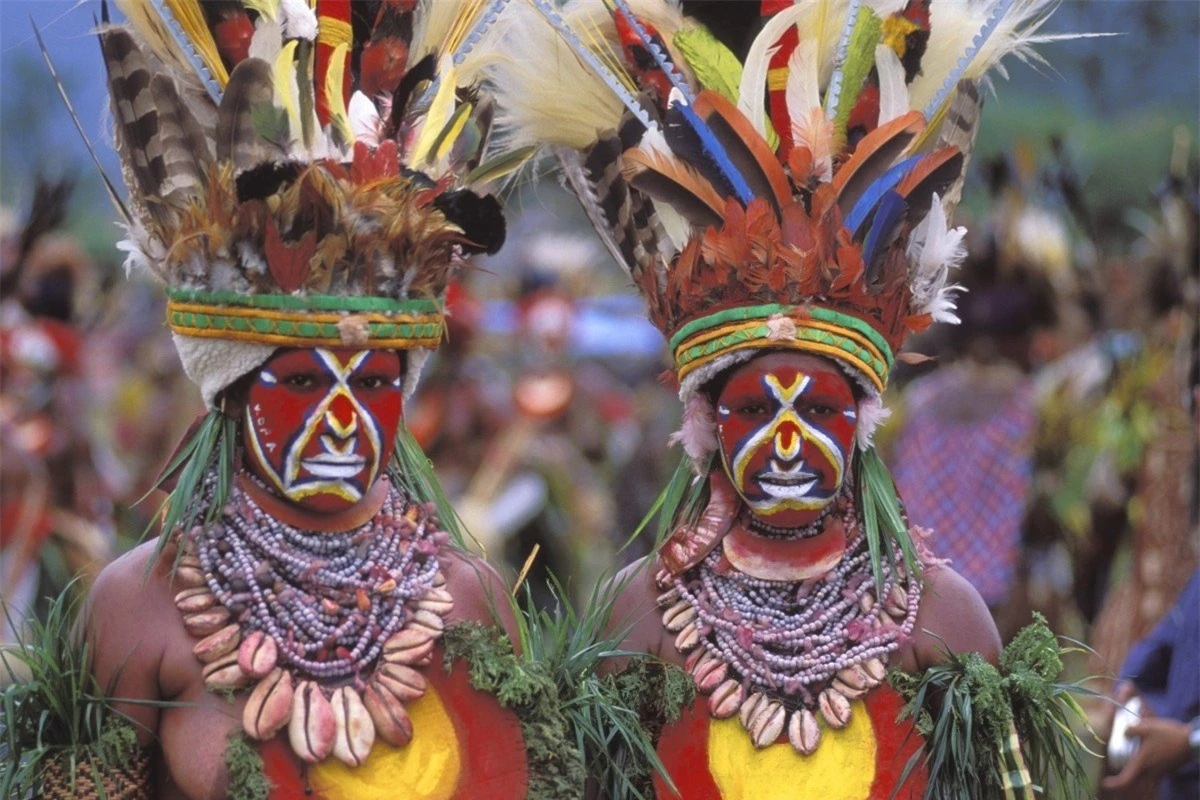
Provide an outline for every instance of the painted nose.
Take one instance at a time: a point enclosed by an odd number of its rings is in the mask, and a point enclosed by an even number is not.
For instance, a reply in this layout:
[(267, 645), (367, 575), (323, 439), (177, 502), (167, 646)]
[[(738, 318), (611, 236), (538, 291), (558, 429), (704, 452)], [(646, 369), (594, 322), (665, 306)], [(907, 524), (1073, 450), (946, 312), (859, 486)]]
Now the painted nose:
[(782, 461), (789, 462), (794, 461), (800, 456), (802, 444), (802, 435), (800, 429), (794, 422), (784, 421), (776, 431), (774, 439), (774, 447), (777, 458)]
[(347, 398), (337, 397), (325, 412), (325, 422), (329, 429), (337, 438), (348, 439), (356, 433), (358, 425), (358, 418), (353, 406)]

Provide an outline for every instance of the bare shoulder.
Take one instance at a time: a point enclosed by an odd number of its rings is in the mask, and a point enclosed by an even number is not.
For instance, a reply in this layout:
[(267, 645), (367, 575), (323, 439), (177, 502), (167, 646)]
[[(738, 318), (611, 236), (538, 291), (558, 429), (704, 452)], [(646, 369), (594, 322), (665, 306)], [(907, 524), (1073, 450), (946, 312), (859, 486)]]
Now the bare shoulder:
[(148, 572), (147, 567), (154, 558), (154, 542), (148, 542), (119, 557), (103, 569), (89, 592), (84, 616), (87, 638), (93, 649), (93, 670), (102, 690), (115, 699), (134, 701), (135, 705), (117, 702), (117, 709), (139, 722), (139, 736), (147, 741), (157, 728), (157, 710), (136, 701), (157, 701), (163, 697), (160, 681), (160, 673), (171, 633), (178, 625), (171, 597), (169, 578), (165, 566), (156, 563)]
[(172, 610), (172, 604), (161, 602), (171, 597), (168, 569), (164, 563), (153, 563), (155, 542), (147, 542), (118, 557), (101, 571), (89, 592), (86, 605), (86, 616), (89, 633), (99, 644), (112, 637), (119, 637), (130, 631), (148, 635), (154, 632), (144, 628), (147, 617), (159, 614), (165, 609)]
[[(611, 608), (605, 634), (620, 639), (620, 649), (633, 652), (645, 653), (670, 659), (674, 654), (673, 648), (664, 646), (665, 630), (661, 624), (657, 603), (659, 591), (655, 583), (656, 560), (647, 556), (620, 570), (598, 594), (598, 602), (610, 604)], [(604, 665), (603, 672), (620, 671), (628, 661), (623, 658), (614, 658)]]
[(658, 590), (654, 580), (655, 565), (653, 558), (646, 556), (619, 571), (606, 585), (599, 594), (601, 601), (612, 603), (612, 609), (609, 621), (609, 630), (613, 631), (631, 627), (636, 628), (646, 617), (652, 617), (657, 622), (656, 614)]
[(991, 663), (998, 663), (1001, 647), (1000, 638), (994, 621), (985, 603), (975, 588), (964, 578), (948, 566), (939, 566), (926, 570), (920, 610), (917, 617), (915, 631), (915, 653), (918, 667), (923, 669), (945, 661), (947, 649), (955, 653), (977, 652)]
[(474, 621), (487, 625), (500, 624), (515, 642), (518, 640), (515, 616), (510, 599), (508, 586), (498, 572), (482, 558), (451, 546), (446, 546), (439, 551), (438, 556), (447, 587), (454, 599), (454, 608), (449, 617), (450, 622)]

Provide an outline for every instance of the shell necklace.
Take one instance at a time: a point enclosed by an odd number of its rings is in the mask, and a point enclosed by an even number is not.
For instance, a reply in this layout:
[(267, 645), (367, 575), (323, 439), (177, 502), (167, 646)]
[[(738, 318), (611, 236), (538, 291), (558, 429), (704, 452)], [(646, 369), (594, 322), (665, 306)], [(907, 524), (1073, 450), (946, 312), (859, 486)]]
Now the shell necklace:
[[(432, 512), (392, 485), (379, 512), (365, 524), (341, 533), (303, 531), (269, 516), (235, 481), (222, 516), (206, 529), (198, 526), (181, 539), (182, 555), (174, 579), (184, 587), (174, 598), (188, 632), (201, 640), (194, 647), (208, 690), (231, 691), (253, 686), (243, 713), (243, 728), (253, 739), (268, 740), (286, 725), (293, 752), (313, 764), (331, 755), (355, 767), (367, 758), (376, 737), (401, 747), (412, 738), (412, 724), (404, 707), (424, 694), (427, 683), (418, 668), (428, 664), (453, 604), (436, 553), (448, 539)], [(215, 480), (206, 480), (205, 493), (209, 497)]]
[(702, 694), (708, 695), (709, 713), (716, 718), (738, 717), (757, 748), (763, 748), (775, 743), (786, 732), (789, 743), (802, 755), (811, 755), (820, 744), (822, 725), (839, 730), (849, 723), (852, 701), (862, 697), (885, 680), (887, 659), (913, 631), (920, 595), (920, 582), (906, 579), (903, 563), (883, 564), (884, 592), (877, 598), (866, 539), (858, 525), (852, 503), (843, 509), (841, 523), (848, 535), (845, 556), (823, 576), (801, 582), (764, 580), (739, 572), (717, 549), (689, 572), (673, 578), (664, 570), (657, 574), (664, 626), (676, 635), (675, 648), (686, 657), (686, 667)]

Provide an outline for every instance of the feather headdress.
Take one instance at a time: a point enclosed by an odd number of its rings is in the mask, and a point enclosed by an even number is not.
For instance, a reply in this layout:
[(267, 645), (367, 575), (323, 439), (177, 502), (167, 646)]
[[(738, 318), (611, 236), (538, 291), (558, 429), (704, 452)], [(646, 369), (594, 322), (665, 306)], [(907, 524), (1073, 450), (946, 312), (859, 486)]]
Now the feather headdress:
[(877, 404), (897, 353), (908, 335), (938, 321), (955, 322), (951, 273), (963, 258), (963, 230), (948, 225), (975, 137), (981, 106), (981, 85), (1006, 56), (1031, 60), (1038, 30), (1054, 3), (1046, 0), (764, 0), (761, 11), (769, 17), (742, 59), (669, 0), (578, 0), (560, 8), (547, 0), (514, 7), (508, 35), (530, 56), (499, 61), (489, 67), (496, 88), (501, 140), (557, 147), (567, 183), (577, 193), (600, 236), (648, 300), (651, 320), (668, 336), (682, 395), (687, 400), (719, 373), (763, 348), (794, 348), (834, 358)]
[(167, 284), (169, 321), (186, 368), (211, 408), (220, 390), (268, 358), (276, 346), (349, 346), (411, 349), (410, 381), (422, 357), (443, 335), (441, 300), (453, 269), (470, 253), (497, 250), (504, 237), (504, 220), (494, 197), (476, 192), (500, 171), (480, 161), (492, 127), (492, 103), (476, 90), (481, 46), (506, 0), (474, 0), (453, 4), (422, 0), (352, 3), (347, 0), (117, 0), (128, 21), (123, 27), (104, 22), (99, 31), (115, 123), (115, 139), (132, 202), (126, 242), (127, 266), (148, 271)]
[[(896, 355), (909, 335), (937, 321), (956, 322), (952, 273), (964, 257), (963, 230), (948, 225), (980, 121), (981, 85), (1006, 55), (1029, 60), (1054, 0), (762, 0), (761, 14), (768, 18), (742, 58), (670, 0), (531, 0), (512, 9), (508, 52), (521, 54), (489, 65), (497, 95), (500, 141), (547, 144), (556, 149), (565, 178), (607, 247), (646, 298), (651, 320), (667, 336), (686, 412), (678, 436), (696, 473), (714, 469), (715, 423), (706, 388), (717, 376), (766, 349), (792, 349), (833, 359), (862, 389), (854, 471), (857, 500), (878, 575), (884, 553), (899, 549), (914, 570), (917, 560), (892, 480), (870, 442), (874, 428), (888, 415), (881, 401)], [(662, 517), (674, 526), (698, 505), (667, 489)], [(695, 533), (684, 523), (675, 533), (686, 540)], [(675, 559), (676, 569), (696, 562)]]

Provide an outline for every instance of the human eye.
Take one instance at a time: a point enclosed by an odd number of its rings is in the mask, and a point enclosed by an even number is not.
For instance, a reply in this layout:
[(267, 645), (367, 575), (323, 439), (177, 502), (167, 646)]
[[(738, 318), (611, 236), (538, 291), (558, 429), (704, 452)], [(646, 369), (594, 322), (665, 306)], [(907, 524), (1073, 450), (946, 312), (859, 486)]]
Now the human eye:
[(284, 381), (285, 385), (293, 389), (306, 390), (315, 388), (317, 384), (316, 378), (312, 374), (306, 373), (298, 373), (287, 376)]
[(769, 413), (770, 409), (769, 404), (764, 400), (756, 399), (754, 400), (748, 400), (736, 406), (737, 412), (744, 415), (753, 416), (761, 416)]
[(367, 390), (373, 390), (383, 388), (387, 382), (384, 377), (377, 375), (369, 375), (359, 378), (356, 383), (358, 387)]

